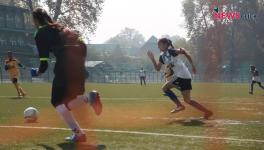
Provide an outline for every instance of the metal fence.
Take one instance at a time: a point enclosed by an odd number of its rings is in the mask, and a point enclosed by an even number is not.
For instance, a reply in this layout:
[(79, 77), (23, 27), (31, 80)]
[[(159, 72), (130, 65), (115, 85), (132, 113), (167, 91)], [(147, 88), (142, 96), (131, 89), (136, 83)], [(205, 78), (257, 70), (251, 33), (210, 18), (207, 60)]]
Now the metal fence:
[[(89, 76), (88, 80), (89, 82), (102, 83), (138, 83), (140, 82), (140, 78), (139, 72), (122, 72), (118, 71), (104, 72), (95, 72), (91, 71), (90, 73), (89, 71)], [(149, 83), (157, 83), (164, 82), (164, 80), (163, 73), (157, 72), (146, 72), (146, 81)]]
[[(89, 72), (89, 77), (86, 82), (99, 83), (138, 83), (140, 82), (139, 75), (139, 71), (104, 71), (103, 69), (99, 70), (97, 70), (91, 69), (93, 70), (88, 70)], [(54, 66), (54, 62), (50, 61), (48, 70), (44, 74), (37, 78), (32, 78), (30, 72), (30, 68), (33, 67), (38, 67), (39, 63), (39, 59), (31, 59), (29, 60), (31, 61), (26, 63), (29, 64), (26, 69), (20, 69), (21, 74), (20, 78), (20, 82), (52, 82), (52, 81), (54, 77), (53, 70)], [(246, 83), (250, 82), (250, 75), (247, 71), (245, 74), (240, 74), (233, 77), (233, 75), (224, 73), (218, 76), (218, 78), (214, 80), (211, 80), (211, 82), (227, 82), (242, 83)], [(163, 72), (156, 72), (146, 71), (146, 81), (149, 83), (161, 83), (165, 81), (163, 74)], [(2, 83), (11, 82), (8, 74), (4, 69), (3, 59), (0, 58), (1, 63), (0, 66), (0, 83)], [(207, 80), (203, 78), (199, 74), (194, 76), (193, 80), (196, 82), (203, 82)], [(264, 76), (262, 75), (261, 79), (264, 79)]]
[[(54, 76), (52, 72), (51, 73), (49, 69), (45, 74), (44, 73), (41, 77), (37, 78), (32, 78), (30, 73), (30, 69), (26, 68), (28, 69), (20, 69), (20, 77), (19, 81), (22, 82), (48, 82), (52, 81), (53, 76)], [(8, 72), (7, 72), (3, 69), (1, 69), (0, 72), (0, 83), (4, 83), (11, 82)]]
[[(89, 75), (89, 79), (88, 77), (87, 82), (102, 83), (138, 83), (140, 82), (139, 77), (139, 72), (119, 72), (121, 71), (115, 72), (114, 71), (108, 72), (103, 72), (99, 71), (95, 72), (90, 70)], [(54, 75), (52, 70), (48, 69), (46, 73), (36, 78), (32, 78), (30, 73), (30, 69), (20, 69), (20, 82), (52, 82)], [(159, 83), (164, 82), (164, 80), (163, 73), (155, 72), (147, 72), (146, 75), (146, 81), (150, 83)], [(7, 83), (11, 82), (11, 81), (8, 74), (5, 70), (1, 69), (0, 74), (0, 83)]]
[[(139, 83), (140, 81), (139, 76), (139, 72), (135, 71), (127, 72), (129, 71), (89, 71), (89, 77), (86, 82), (99, 83)], [(25, 69), (20, 69), (21, 74), (20, 77), (20, 82), (52, 82), (52, 81), (54, 77), (53, 71), (53, 67), (51, 66), (44, 74), (39, 77), (35, 78), (32, 78), (30, 73), (30, 69), (29, 68)], [(222, 75), (217, 79), (210, 82), (225, 82), (242, 83), (246, 83), (250, 82), (250, 76), (246, 75), (241, 75), (236, 77), (231, 80), (230, 81), (229, 75)], [(163, 83), (165, 80), (163, 74), (163, 72), (146, 72), (146, 81), (149, 83)], [(0, 73), (0, 83), (4, 83), (11, 82), (8, 73), (1, 66)], [(205, 81), (201, 79), (199, 75), (195, 75), (193, 78), (194, 82), (202, 82)], [(262, 79), (264, 79), (264, 76), (262, 76)]]
[[(35, 68), (39, 66), (39, 60), (34, 58), (33, 58), (29, 60), (31, 61), (24, 63), (23, 61), (23, 64), (26, 64), (25, 68), (20, 68), (20, 77), (19, 81), (22, 82), (48, 82), (52, 81), (52, 80), (54, 76), (53, 71), (52, 71), (54, 67), (54, 62), (53, 64), (50, 60), (49, 64), (49, 68), (41, 77), (37, 78), (32, 78), (31, 75), (30, 71), (33, 66)], [(0, 83), (12, 82), (11, 81), (8, 72), (4, 70), (4, 58), (0, 58)]]

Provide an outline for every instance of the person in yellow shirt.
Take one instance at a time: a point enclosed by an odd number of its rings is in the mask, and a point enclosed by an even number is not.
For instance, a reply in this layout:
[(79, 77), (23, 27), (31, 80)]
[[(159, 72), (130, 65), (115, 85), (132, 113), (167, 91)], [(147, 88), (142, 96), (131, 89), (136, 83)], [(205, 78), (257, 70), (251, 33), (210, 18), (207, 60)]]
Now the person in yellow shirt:
[(10, 50), (8, 53), (8, 57), (5, 61), (5, 69), (9, 74), (10, 78), (16, 89), (19, 97), (23, 97), (27, 94), (25, 92), (19, 84), (18, 81), (20, 74), (20, 72), (19, 67), (23, 67), (24, 68), (22, 64), (20, 63), (18, 59), (14, 58), (12, 53)]

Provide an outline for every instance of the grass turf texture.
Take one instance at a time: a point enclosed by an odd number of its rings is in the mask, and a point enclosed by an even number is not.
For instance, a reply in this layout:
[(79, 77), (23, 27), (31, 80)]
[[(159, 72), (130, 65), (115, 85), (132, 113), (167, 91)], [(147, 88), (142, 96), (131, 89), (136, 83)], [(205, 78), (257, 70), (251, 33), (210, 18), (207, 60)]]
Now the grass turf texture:
[[(125, 149), (126, 150), (138, 149), (147, 150), (157, 149), (168, 150), (182, 149), (209, 150), (223, 150), (227, 149), (238, 150), (257, 150), (264, 149), (264, 142), (244, 141), (243, 139), (251, 139), (264, 141), (264, 92), (256, 87), (255, 95), (248, 95), (249, 84), (228, 84), (206, 83), (195, 83), (193, 89), (193, 98), (197, 100), (211, 109), (213, 109), (215, 114), (211, 120), (207, 121), (191, 118), (203, 116), (201, 113), (185, 104), (188, 108), (184, 111), (176, 114), (169, 114), (170, 110), (174, 107), (173, 103), (166, 97), (162, 95), (160, 84), (152, 84), (145, 87), (135, 84), (91, 84), (87, 85), (87, 91), (94, 89), (98, 90), (101, 94), (104, 105), (104, 110), (102, 116), (96, 117), (90, 108), (86, 106), (73, 113), (80, 121), (81, 127), (89, 129), (102, 129), (158, 133), (164, 134), (183, 135), (179, 137), (175, 136), (157, 135), (148, 135), (124, 133), (102, 132), (88, 132), (88, 139), (91, 144), (97, 143), (106, 145), (109, 150)], [(50, 103), (49, 99), (51, 88), (51, 84), (23, 84), (24, 89), (28, 92), (28, 97), (23, 99), (17, 99), (15, 90), (12, 84), (0, 84), (0, 126), (21, 126), (50, 127), (67, 128), (61, 120)], [(12, 149), (16, 150), (27, 149), (61, 149), (65, 150), (69, 149), (83, 149), (84, 145), (76, 145), (64, 142), (64, 137), (72, 133), (66, 130), (53, 130), (10, 128), (0, 128), (0, 149)], [(23, 116), (24, 109), (30, 106), (36, 107), (40, 112), (38, 123), (29, 124), (24, 123)], [(241, 141), (235, 141), (228, 139), (216, 139), (183, 137), (189, 135), (194, 136), (242, 139)], [(177, 95), (180, 95), (177, 90)]]

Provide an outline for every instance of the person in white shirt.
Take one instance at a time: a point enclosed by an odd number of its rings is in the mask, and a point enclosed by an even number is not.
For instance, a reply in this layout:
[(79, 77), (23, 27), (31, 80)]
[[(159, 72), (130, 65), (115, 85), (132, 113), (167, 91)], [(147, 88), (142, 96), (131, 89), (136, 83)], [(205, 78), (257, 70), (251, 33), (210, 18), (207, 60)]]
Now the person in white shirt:
[(140, 83), (142, 87), (143, 83), (144, 82), (145, 87), (146, 85), (146, 73), (144, 69), (142, 67), (139, 72)]
[(181, 93), (185, 102), (204, 113), (204, 117), (205, 119), (209, 119), (213, 114), (213, 112), (209, 110), (191, 98), (192, 83), (191, 85), (192, 76), (190, 72), (184, 62), (179, 57), (179, 55), (184, 55), (192, 66), (192, 70), (194, 74), (196, 73), (196, 69), (194, 64), (190, 55), (186, 50), (182, 48), (175, 50), (173, 45), (172, 44), (171, 40), (170, 40), (166, 38), (163, 38), (159, 40), (158, 44), (161, 54), (158, 62), (157, 63), (154, 57), (154, 54), (150, 51), (147, 53), (157, 71), (161, 71), (160, 70), (163, 64), (164, 65), (170, 69), (170, 75), (168, 76), (173, 76), (163, 85), (162, 89), (165, 94), (177, 105), (176, 108), (171, 111), (171, 113), (175, 113), (184, 110), (185, 108), (171, 89), (176, 88), (181, 91)]

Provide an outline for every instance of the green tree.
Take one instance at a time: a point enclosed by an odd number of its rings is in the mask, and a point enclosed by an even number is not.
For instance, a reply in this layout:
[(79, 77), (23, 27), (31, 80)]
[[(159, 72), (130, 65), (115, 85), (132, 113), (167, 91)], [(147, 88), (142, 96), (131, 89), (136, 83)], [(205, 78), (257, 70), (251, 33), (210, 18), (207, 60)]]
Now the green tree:
[(6, 4), (8, 4), (21, 7), (26, 8), (32, 11), (37, 7), (41, 7), (48, 8), (48, 11), (51, 15), (55, 21), (57, 21), (66, 26), (80, 31), (81, 32), (88, 33), (92, 33), (95, 31), (98, 20), (98, 18), (101, 14), (104, 1), (105, 0), (4, 0)]
[[(183, 0), (183, 11), (185, 18), (187, 31), (188, 29), (189, 42), (199, 60), (199, 68), (204, 74), (204, 79), (212, 79), (219, 78), (219, 74), (221, 74), (221, 66), (226, 65), (229, 71), (231, 80), (240, 74), (242, 66), (248, 65), (251, 63), (256, 65), (261, 64), (264, 56), (264, 35), (263, 28), (264, 24), (262, 20), (264, 19), (264, 9), (263, 0), (254, 0), (250, 1), (244, 0), (227, 1), (217, 0), (213, 1), (201, 0)], [(218, 8), (220, 12), (224, 11), (226, 12), (234, 11), (241, 12), (241, 14), (256, 14), (256, 20), (248, 19), (242, 19), (238, 21), (225, 19), (223, 20), (217, 20), (213, 19), (214, 6)], [(218, 2), (218, 4), (214, 3)]]
[(185, 17), (187, 32), (188, 30), (188, 35), (190, 39), (189, 42), (194, 45), (191, 46), (194, 53), (199, 60), (199, 70), (201, 70), (200, 74), (204, 74), (204, 79), (212, 79), (217, 78), (217, 66), (221, 63), (222, 59), (223, 48), (222, 47), (224, 44), (223, 35), (226, 33), (218, 29), (222, 28), (221, 23), (212, 20), (211, 13), (211, 5), (210, 1), (204, 0), (184, 0), (183, 3), (183, 13)]
[(121, 48), (126, 48), (124, 49), (131, 48), (137, 48), (141, 47), (144, 43), (145, 42), (144, 37), (144, 36), (137, 31), (137, 30), (129, 28), (125, 28), (125, 29), (120, 32), (120, 33), (106, 41), (106, 43), (117, 44), (121, 46)]

